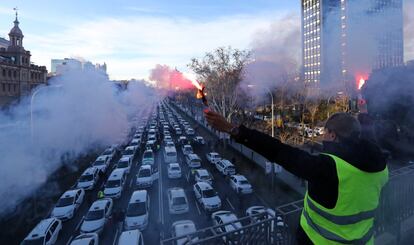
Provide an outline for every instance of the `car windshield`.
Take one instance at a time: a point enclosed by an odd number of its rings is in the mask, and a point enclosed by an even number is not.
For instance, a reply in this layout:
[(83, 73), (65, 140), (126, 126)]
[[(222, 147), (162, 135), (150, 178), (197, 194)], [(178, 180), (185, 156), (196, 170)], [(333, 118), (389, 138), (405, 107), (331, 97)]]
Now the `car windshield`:
[(44, 243), (44, 237), (38, 237), (38, 238), (27, 240), (25, 240), (20, 244), (25, 245), (43, 245)]
[(60, 198), (56, 206), (57, 207), (63, 207), (67, 206), (72, 205), (74, 201), (74, 197), (63, 197), (65, 198)]
[(129, 149), (130, 150), (125, 150), (124, 153), (124, 155), (133, 155), (133, 150)]
[(94, 166), (98, 166), (105, 165), (105, 162), (102, 160), (96, 160), (94, 164)]
[(112, 188), (119, 187), (121, 183), (120, 184), (120, 180), (108, 180), (105, 186), (107, 188)]
[(201, 164), (199, 160), (197, 159), (193, 159), (195, 160), (191, 160), (192, 165), (193, 164), (197, 164), (197, 165)]
[(119, 161), (117, 167), (120, 168), (127, 168), (129, 164), (128, 161)]
[(207, 190), (203, 191), (203, 196), (204, 198), (208, 198), (216, 196), (216, 194), (214, 190), (212, 189)]
[(177, 198), (173, 198), (172, 203), (174, 205), (182, 205), (187, 204), (186, 199), (183, 197), (175, 197)]
[(167, 156), (176, 156), (176, 153), (174, 152), (169, 152), (168, 151)]
[(136, 202), (138, 203), (133, 203), (129, 204), (127, 209), (126, 216), (130, 216), (128, 217), (134, 216), (138, 216), (146, 214), (145, 202)]
[(227, 171), (231, 172), (236, 170), (235, 169), (233, 166), (229, 166), (228, 168), (227, 166)]
[(242, 185), (247, 185), (250, 183), (246, 180), (241, 180), (238, 182)]
[(102, 209), (98, 210), (93, 210), (89, 211), (85, 217), (86, 222), (87, 221), (91, 221), (101, 219), (104, 217), (104, 210)]
[(139, 145), (138, 144), (138, 142), (134, 141), (129, 144), (133, 146)]
[(149, 177), (151, 174), (150, 170), (148, 169), (141, 169), (138, 174), (138, 177)]
[(172, 171), (178, 171), (181, 169), (177, 166), (174, 166), (170, 168)]
[(209, 180), (210, 178), (211, 177), (207, 174), (208, 175), (202, 175), (201, 174), (200, 179), (206, 180)]
[(144, 152), (143, 157), (144, 158), (153, 158), (153, 156), (152, 152)]
[(89, 174), (85, 175), (81, 175), (79, 179), (79, 182), (88, 182), (93, 180), (93, 175)]
[(103, 155), (111, 155), (112, 154), (111, 150), (107, 149), (109, 150), (105, 150), (102, 154)]

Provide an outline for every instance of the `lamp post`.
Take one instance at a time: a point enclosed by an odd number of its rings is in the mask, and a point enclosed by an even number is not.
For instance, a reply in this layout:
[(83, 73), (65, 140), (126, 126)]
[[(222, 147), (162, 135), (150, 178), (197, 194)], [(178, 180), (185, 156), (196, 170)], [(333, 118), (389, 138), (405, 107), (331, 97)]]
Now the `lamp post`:
[(34, 138), (34, 134), (33, 117), (33, 102), (36, 95), (41, 91), (46, 89), (47, 88), (59, 88), (63, 86), (61, 85), (51, 85), (49, 86), (41, 87), (37, 89), (32, 93), (30, 103), (30, 124), (31, 138), (32, 142)]
[[(272, 128), (271, 132), (271, 136), (274, 137), (274, 98), (272, 93), (269, 88), (265, 87), (264, 87), (269, 94), (270, 94), (271, 100), (271, 126)], [(256, 85), (252, 85), (250, 84), (248, 85), (247, 86), (247, 87), (252, 88)]]

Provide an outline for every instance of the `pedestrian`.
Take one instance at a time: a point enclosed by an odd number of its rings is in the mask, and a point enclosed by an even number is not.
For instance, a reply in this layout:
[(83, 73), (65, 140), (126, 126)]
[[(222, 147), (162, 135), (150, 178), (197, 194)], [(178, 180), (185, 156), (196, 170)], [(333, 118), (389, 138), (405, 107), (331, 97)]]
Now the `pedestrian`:
[(300, 219), (300, 223), (297, 233), (297, 244), (373, 244), (374, 220), (374, 215), (379, 202), (381, 191), (388, 180), (388, 170), (385, 159), (379, 147), (371, 141), (360, 137), (361, 131), (360, 123), (352, 115), (345, 113), (338, 113), (331, 116), (326, 122), (322, 153), (315, 155), (282, 143), (278, 140), (268, 135), (241, 125), (234, 125), (228, 122), (220, 115), (212, 111), (208, 111), (204, 113), (208, 122), (213, 128), (230, 134), (233, 139), (265, 157), (272, 162), (276, 162), (289, 172), (308, 181), (308, 186), (304, 201), (304, 207)]
[(104, 198), (104, 194), (102, 190), (99, 190), (97, 194), (97, 198), (100, 199)]

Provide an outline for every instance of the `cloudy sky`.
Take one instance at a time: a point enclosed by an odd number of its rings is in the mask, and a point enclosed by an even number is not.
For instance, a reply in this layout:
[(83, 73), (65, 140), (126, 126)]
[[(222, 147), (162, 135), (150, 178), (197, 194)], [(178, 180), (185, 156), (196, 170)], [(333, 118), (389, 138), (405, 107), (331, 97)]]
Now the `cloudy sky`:
[[(250, 48), (253, 40), (257, 40), (257, 36), (278, 24), (283, 23), (286, 16), (300, 15), (300, 1), (296, 0), (136, 0), (73, 0), (69, 1), (45, 0), (1, 0), (0, 9), (0, 36), (6, 37), (11, 27), (14, 16), (12, 8), (18, 5), (20, 26), (25, 36), (24, 47), (32, 52), (32, 61), (40, 65), (46, 65), (50, 71), (50, 58), (81, 57), (96, 62), (108, 64), (108, 73), (112, 79), (148, 78), (149, 70), (159, 63), (186, 70), (186, 65), (192, 57), (198, 57), (219, 46), (232, 46), (238, 48)], [(406, 49), (407, 58), (414, 58), (412, 39)], [(411, 15), (405, 17), (413, 22)]]

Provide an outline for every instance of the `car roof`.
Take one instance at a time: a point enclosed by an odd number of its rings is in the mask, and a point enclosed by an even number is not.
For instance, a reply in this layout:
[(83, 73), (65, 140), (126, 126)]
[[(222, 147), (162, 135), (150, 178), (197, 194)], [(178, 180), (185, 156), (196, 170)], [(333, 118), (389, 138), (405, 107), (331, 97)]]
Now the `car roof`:
[(120, 236), (118, 241), (118, 245), (125, 245), (134, 244), (138, 244), (139, 239), (142, 234), (138, 229), (134, 229), (136, 230), (130, 230), (122, 232)]
[(127, 150), (134, 150), (135, 147), (133, 146), (128, 146), (124, 149)]
[(230, 161), (226, 159), (222, 159), (221, 162), (226, 165), (233, 166), (233, 165)]
[(247, 178), (246, 177), (242, 175), (237, 174), (235, 175), (230, 176), (233, 177), (237, 179), (238, 180), (247, 180)]
[(196, 172), (198, 172), (199, 175), (209, 175), (209, 172), (205, 169), (197, 169)]
[(100, 160), (105, 160), (106, 158), (106, 156), (102, 156), (102, 154), (100, 157), (99, 155), (95, 161)]
[(52, 223), (54, 221), (58, 219), (54, 218), (49, 218), (47, 219), (41, 220), (29, 234), (27, 237), (28, 239), (32, 239), (40, 237), (45, 235), (46, 232)]
[(211, 185), (205, 182), (198, 182), (195, 184), (199, 186), (201, 190), (204, 190), (213, 189)]
[(128, 156), (123, 156), (118, 160), (121, 161), (130, 161), (128, 160), (132, 157)]
[(130, 201), (129, 203), (144, 202), (146, 201), (147, 197), (147, 191), (145, 190), (136, 190), (138, 191), (134, 191), (131, 196)]
[(179, 187), (172, 187), (174, 188), (169, 188), (168, 190), (169, 194), (170, 192), (172, 196), (180, 197), (182, 196), (186, 196), (185, 193), (184, 189)]
[(171, 167), (175, 167), (175, 166), (179, 167), (181, 166), (177, 163), (170, 163), (169, 166)]
[(121, 178), (125, 171), (125, 169), (114, 169), (108, 179), (108, 180), (119, 179)]
[(213, 155), (219, 155), (219, 153), (215, 152), (211, 152), (208, 154)]
[(191, 159), (200, 159), (197, 154), (193, 153), (189, 153), (191, 154), (188, 154), (188, 157)]
[(139, 169), (139, 170), (144, 169), (151, 169), (151, 165), (145, 164), (143, 165), (141, 165)]
[(97, 172), (97, 168), (95, 167), (89, 167), (86, 169), (85, 170), (82, 175), (88, 175), (93, 174), (96, 170)]
[(185, 234), (191, 233), (196, 231), (196, 227), (193, 221), (189, 220), (180, 220), (173, 223), (172, 226), (175, 230), (176, 235), (179, 236)]
[(238, 219), (236, 215), (233, 213), (229, 211), (218, 211), (214, 213), (213, 214), (213, 215), (218, 216), (222, 219), (223, 223), (226, 223), (234, 221)]
[(103, 199), (96, 200), (91, 206), (89, 210), (93, 210), (104, 209), (106, 204), (109, 202), (110, 202), (111, 199), (107, 198), (101, 198)]

